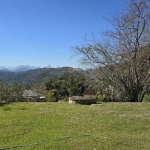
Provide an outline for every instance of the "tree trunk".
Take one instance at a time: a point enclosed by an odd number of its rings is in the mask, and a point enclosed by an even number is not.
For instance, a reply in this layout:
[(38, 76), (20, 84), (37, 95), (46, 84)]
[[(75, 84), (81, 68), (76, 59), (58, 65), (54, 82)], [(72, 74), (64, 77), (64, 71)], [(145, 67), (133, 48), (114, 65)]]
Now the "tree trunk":
[(140, 102), (142, 102), (146, 93), (145, 91), (143, 93), (142, 91), (139, 95), (138, 100)]
[(139, 93), (133, 93), (131, 96), (131, 100), (130, 98), (131, 102), (138, 102), (138, 97)]
[(139, 102), (138, 98), (140, 93), (139, 92), (138, 90), (132, 90), (132, 87), (129, 91), (129, 89), (126, 90), (127, 100), (127, 101), (132, 102)]
[[(130, 93), (129, 100), (131, 102), (142, 102), (145, 94), (145, 92), (141, 91), (137, 91), (139, 90), (135, 91), (134, 91)], [(132, 93), (132, 94), (131, 95), (131, 93)]]

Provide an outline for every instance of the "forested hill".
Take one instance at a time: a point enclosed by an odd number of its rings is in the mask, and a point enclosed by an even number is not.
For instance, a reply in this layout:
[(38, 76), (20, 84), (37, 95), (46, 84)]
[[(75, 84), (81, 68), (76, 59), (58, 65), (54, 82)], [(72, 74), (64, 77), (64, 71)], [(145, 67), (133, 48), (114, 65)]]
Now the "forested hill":
[(84, 71), (80, 69), (79, 71), (75, 71), (74, 73), (69, 73), (69, 67), (64, 67), (60, 68), (43, 68), (37, 69), (21, 72), (17, 72), (1, 71), (0, 74), (0, 80), (3, 80), (9, 83), (13, 83), (16, 82), (21, 83), (25, 83), (30, 84), (32, 82), (39, 81), (43, 78), (48, 77), (55, 78), (59, 78), (63, 77), (63, 78), (79, 76), (84, 74)]

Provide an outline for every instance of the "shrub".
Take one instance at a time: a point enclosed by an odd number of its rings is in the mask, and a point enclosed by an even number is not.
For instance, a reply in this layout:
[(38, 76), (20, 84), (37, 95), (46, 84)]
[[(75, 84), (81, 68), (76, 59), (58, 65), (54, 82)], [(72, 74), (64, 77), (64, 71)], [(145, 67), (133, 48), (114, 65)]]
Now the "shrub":
[(68, 101), (68, 96), (64, 96), (62, 100), (64, 101)]
[(104, 99), (102, 95), (101, 94), (97, 94), (96, 97), (97, 103), (105, 101), (104, 100)]
[(143, 101), (144, 102), (150, 102), (150, 95), (145, 95)]
[(58, 91), (55, 89), (50, 90), (47, 94), (47, 101), (50, 102), (57, 102), (59, 98), (59, 96)]

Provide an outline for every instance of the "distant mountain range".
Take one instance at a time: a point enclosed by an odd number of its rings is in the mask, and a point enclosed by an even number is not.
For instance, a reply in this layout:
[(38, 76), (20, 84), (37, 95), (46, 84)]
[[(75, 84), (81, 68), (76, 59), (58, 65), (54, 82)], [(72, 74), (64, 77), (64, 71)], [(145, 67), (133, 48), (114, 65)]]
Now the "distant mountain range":
[(16, 82), (23, 84), (25, 83), (30, 84), (42, 81), (40, 80), (47, 77), (54, 78), (62, 78), (73, 77), (80, 76), (85, 74), (85, 71), (79, 68), (75, 69), (76, 71), (72, 73), (69, 73), (69, 69), (70, 67), (51, 68), (50, 67), (50, 66), (46, 68), (39, 68), (27, 66), (18, 66), (20, 67), (11, 68), (11, 69), (6, 68), (2, 68), (0, 71), (0, 80), (2, 80), (8, 82), (10, 84)]
[[(13, 67), (0, 66), (0, 72), (7, 72), (5, 71), (10, 72), (19, 72), (31, 70), (37, 69), (42, 67), (38, 67), (26, 65), (19, 65), (21, 66)], [(51, 66), (49, 65), (47, 66), (43, 68), (51, 68)]]

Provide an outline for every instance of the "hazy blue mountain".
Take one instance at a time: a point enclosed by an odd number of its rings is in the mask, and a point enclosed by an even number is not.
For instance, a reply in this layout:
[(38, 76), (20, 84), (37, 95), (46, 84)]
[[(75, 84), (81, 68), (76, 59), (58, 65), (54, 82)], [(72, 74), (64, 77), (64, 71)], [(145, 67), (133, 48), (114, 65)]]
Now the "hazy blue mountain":
[[(5, 71), (17, 72), (21, 72), (31, 70), (42, 68), (38, 66), (38, 67), (26, 65), (21, 65), (16, 67), (12, 67), (8, 66), (10, 67), (4, 66), (0, 66), (0, 71), (4, 71), (7, 70)], [(48, 69), (52, 68), (50, 64), (48, 66), (42, 67), (45, 68), (50, 68)], [(57, 66), (57, 68), (62, 68), (64, 67)], [(80, 69), (81, 68), (77, 68), (79, 72)]]
[(40, 67), (31, 66), (27, 65), (19, 65), (21, 66), (14, 67), (0, 66), (0, 71), (5, 71), (18, 72), (26, 71), (40, 68)]
[(0, 70), (8, 69), (8, 71), (10, 67), (2, 66), (0, 66)]
[[(74, 77), (84, 75), (85, 71), (81, 69), (79, 70), (81, 71), (75, 71), (75, 72), (71, 74), (70, 72), (69, 74), (69, 68), (71, 67), (63, 67), (59, 68), (41, 68), (25, 71), (20, 72), (18, 71), (19, 72), (12, 71), (14, 72), (6, 71), (0, 71), (0, 80), (2, 80), (6, 81), (11, 84), (12, 83), (16, 82), (24, 84), (23, 83), (31, 84), (35, 82), (40, 82), (41, 80), (42, 79), (47, 77), (54, 78), (59, 78), (64, 77), (62, 78)], [(21, 68), (17, 68), (18, 70), (21, 69), (20, 70), (23, 68), (19, 67)]]
[(5, 68), (1, 68), (3, 69), (0, 69), (0, 72), (9, 72), (11, 71)]
[(43, 67), (46, 68), (52, 68), (51, 65), (47, 65), (49, 66)]
[(31, 66), (27, 65), (20, 65), (22, 66), (18, 66), (11, 70), (12, 71), (16, 72), (20, 72), (25, 71), (32, 70), (40, 68), (40, 67)]

